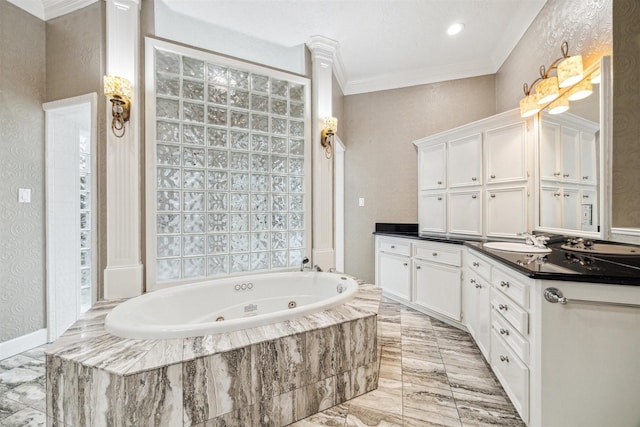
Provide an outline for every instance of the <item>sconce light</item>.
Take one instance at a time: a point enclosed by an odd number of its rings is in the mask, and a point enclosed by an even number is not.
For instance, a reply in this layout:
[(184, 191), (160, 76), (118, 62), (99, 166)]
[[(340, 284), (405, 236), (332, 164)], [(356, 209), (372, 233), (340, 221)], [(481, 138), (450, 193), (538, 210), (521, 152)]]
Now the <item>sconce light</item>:
[(113, 116), (111, 128), (115, 136), (119, 138), (123, 136), (125, 132), (125, 122), (129, 120), (130, 114), (130, 102), (132, 90), (130, 82), (126, 78), (110, 75), (104, 76), (104, 94), (112, 104), (112, 114)]
[[(593, 92), (591, 82), (583, 79), (584, 73), (581, 55), (569, 56), (568, 51), (568, 44), (565, 40), (561, 46), (562, 56), (554, 61), (548, 68), (542, 65), (539, 70), (540, 76), (529, 85), (525, 83), (523, 87), (525, 97), (520, 100), (520, 113), (523, 118), (531, 116), (539, 112), (545, 105), (549, 105), (549, 113), (554, 114), (559, 114), (569, 109), (569, 101), (581, 99), (588, 96)], [(568, 89), (568, 94), (561, 96), (560, 89)], [(555, 68), (557, 76), (549, 76)]]
[(321, 133), (321, 144), (324, 149), (326, 158), (329, 159), (332, 157), (332, 147), (334, 136), (337, 131), (338, 122), (337, 118), (333, 117), (325, 117), (324, 120), (324, 124)]

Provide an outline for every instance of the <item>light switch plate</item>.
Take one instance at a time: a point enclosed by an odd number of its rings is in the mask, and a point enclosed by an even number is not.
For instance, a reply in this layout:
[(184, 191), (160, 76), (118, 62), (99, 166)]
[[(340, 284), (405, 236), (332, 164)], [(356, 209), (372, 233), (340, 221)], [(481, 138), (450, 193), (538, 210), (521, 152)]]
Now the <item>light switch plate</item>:
[(18, 199), (19, 203), (31, 203), (31, 189), (27, 188), (19, 188), (18, 197)]
[(364, 207), (365, 205), (365, 199), (361, 197), (360, 199), (359, 197), (359, 207)]

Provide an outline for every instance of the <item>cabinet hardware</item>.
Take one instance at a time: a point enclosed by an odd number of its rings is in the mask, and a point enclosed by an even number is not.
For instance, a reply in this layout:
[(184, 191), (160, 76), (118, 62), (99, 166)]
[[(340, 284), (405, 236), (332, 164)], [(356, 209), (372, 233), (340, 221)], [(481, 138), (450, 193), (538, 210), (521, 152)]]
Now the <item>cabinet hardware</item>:
[(438, 197), (437, 200), (440, 201), (442, 200), (442, 197)]
[(416, 266), (416, 269), (419, 269), (417, 270), (421, 269), (421, 266)]
[(559, 172), (555, 172), (553, 175), (557, 177), (558, 177), (562, 174)]
[(581, 197), (585, 198), (589, 198), (589, 195), (584, 195)]
[(391, 245), (391, 249), (395, 249), (395, 245)]
[(407, 266), (408, 266), (408, 263), (405, 263), (402, 265)]
[(564, 197), (570, 197), (570, 194), (563, 194)]
[(497, 196), (495, 194), (491, 194), (490, 196), (491, 198), (495, 198)]
[(500, 284), (501, 287), (504, 287), (509, 288), (510, 287), (510, 283), (509, 282), (501, 281)]
[(632, 303), (624, 303), (603, 301), (593, 300), (569, 299), (563, 296), (562, 292), (556, 288), (551, 287), (545, 289), (543, 294), (546, 301), (553, 303), (568, 304), (566, 303), (587, 304), (609, 306), (614, 306), (632, 308), (640, 308), (640, 305)]
[(437, 184), (440, 185), (442, 184), (442, 181), (437, 181)]
[(561, 193), (554, 193), (554, 196), (558, 197), (561, 196)]
[(563, 174), (563, 178), (564, 177), (566, 178), (570, 176), (570, 174)]
[(508, 356), (506, 356), (500, 355), (500, 359), (503, 363), (504, 362), (508, 363), (509, 361), (509, 360)]
[(507, 311), (508, 309), (507, 305), (503, 304), (499, 304), (499, 307), (498, 305), (499, 310), (503, 310)]
[(491, 179), (495, 179), (496, 177), (497, 176), (493, 174), (491, 175), (490, 176)]
[(471, 264), (475, 267), (479, 267), (480, 265), (480, 263), (478, 262), (474, 262)]
[(472, 195), (472, 198), (475, 199), (477, 198), (477, 195)]
[(477, 283), (476, 282), (476, 280), (474, 279), (470, 279), (470, 283), (473, 284)]
[(501, 335), (509, 335), (509, 331), (505, 329), (502, 328), (501, 327), (499, 331)]
[(436, 256), (439, 254), (437, 252), (433, 252), (432, 255), (432, 256)]
[(475, 288), (479, 289), (483, 287), (479, 284), (477, 284), (476, 283)]
[(583, 176), (582, 179), (585, 180), (589, 179), (589, 176)]
[(470, 178), (473, 180), (471, 181), (477, 181), (477, 178), (475, 177)]

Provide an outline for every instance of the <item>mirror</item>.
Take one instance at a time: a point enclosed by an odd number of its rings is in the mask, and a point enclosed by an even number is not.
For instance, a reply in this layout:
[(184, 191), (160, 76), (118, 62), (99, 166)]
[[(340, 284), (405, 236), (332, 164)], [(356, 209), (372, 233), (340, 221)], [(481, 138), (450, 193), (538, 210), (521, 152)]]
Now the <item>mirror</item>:
[(607, 139), (603, 130), (604, 116), (606, 109), (601, 101), (610, 94), (610, 90), (603, 90), (603, 86), (611, 84), (611, 78), (596, 79), (610, 69), (609, 58), (605, 57), (600, 63), (596, 64), (585, 71), (584, 83), (592, 82), (593, 93), (584, 99), (568, 101), (572, 88), (566, 89), (557, 99), (567, 101), (570, 109), (560, 114), (550, 114), (553, 102), (538, 115), (537, 177), (536, 184), (537, 203), (536, 208), (536, 230), (555, 233), (600, 238), (604, 237), (605, 202), (603, 165), (604, 149)]

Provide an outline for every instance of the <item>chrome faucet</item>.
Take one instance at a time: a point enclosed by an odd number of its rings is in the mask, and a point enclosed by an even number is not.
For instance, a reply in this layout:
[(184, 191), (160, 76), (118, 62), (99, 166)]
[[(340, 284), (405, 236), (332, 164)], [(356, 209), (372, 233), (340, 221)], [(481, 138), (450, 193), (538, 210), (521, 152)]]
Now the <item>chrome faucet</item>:
[(301, 262), (300, 271), (302, 272), (307, 268), (306, 265), (307, 264), (309, 263), (309, 259), (308, 257), (304, 257)]
[(535, 246), (533, 247), (542, 248), (546, 248), (546, 243), (548, 242), (549, 238), (545, 236), (538, 236), (531, 234), (527, 232), (521, 232), (523, 233), (519, 233), (519, 235), (525, 238), (525, 244), (529, 244)]

